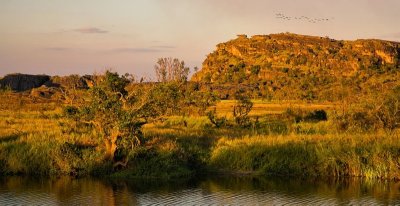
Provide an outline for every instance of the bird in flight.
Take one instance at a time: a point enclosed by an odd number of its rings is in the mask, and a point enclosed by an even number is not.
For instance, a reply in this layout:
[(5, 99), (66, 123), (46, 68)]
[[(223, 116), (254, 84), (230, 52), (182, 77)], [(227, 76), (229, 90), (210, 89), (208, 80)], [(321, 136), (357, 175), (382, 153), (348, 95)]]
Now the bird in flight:
[(316, 23), (332, 21), (334, 19), (333, 17), (329, 18), (314, 18), (306, 16), (288, 16), (282, 13), (276, 13), (275, 16), (278, 19), (286, 20), (287, 21), (294, 20), (307, 22), (312, 23)]

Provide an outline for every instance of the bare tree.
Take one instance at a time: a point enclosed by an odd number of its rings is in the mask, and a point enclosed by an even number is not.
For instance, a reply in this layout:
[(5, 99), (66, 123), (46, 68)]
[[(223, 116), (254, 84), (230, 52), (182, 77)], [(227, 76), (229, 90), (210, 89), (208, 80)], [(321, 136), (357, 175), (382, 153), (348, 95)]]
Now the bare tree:
[(175, 58), (167, 57), (169, 58), (159, 58), (156, 65), (155, 66), (155, 70), (157, 77), (157, 81), (162, 82), (169, 82), (173, 81), (182, 82), (187, 81), (188, 75), (190, 70), (187, 66), (186, 68), (184, 61), (180, 61), (179, 59)]

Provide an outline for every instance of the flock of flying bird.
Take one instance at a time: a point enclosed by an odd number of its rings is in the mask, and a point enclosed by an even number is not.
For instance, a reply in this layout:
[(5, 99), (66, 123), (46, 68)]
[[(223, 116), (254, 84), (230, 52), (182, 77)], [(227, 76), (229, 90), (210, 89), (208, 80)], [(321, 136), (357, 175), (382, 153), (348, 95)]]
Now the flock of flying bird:
[(293, 20), (297, 20), (306, 21), (310, 23), (314, 23), (325, 22), (333, 20), (333, 18), (312, 18), (305, 16), (295, 17), (287, 16), (281, 13), (277, 13), (276, 16), (277, 19), (280, 19), (288, 21)]

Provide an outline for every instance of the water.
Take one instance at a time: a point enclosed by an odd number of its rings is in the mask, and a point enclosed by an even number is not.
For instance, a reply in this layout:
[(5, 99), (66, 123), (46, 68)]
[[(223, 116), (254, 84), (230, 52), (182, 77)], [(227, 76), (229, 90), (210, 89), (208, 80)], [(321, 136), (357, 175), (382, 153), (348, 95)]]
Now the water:
[(143, 181), (138, 180), (122, 181), (86, 178), (76, 179), (65, 177), (54, 179), (48, 179), (17, 177), (0, 178), (0, 205), (400, 205), (400, 182), (376, 180), (350, 179), (331, 179), (327, 180), (315, 179), (271, 178), (223, 177), (205, 177), (200, 179), (184, 180), (169, 182), (164, 182), (159, 180)]

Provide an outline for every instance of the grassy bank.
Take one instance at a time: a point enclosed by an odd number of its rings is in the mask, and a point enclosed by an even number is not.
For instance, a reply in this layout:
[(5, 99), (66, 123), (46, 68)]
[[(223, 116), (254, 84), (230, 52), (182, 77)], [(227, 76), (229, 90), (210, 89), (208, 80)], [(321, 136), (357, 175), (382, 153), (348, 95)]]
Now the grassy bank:
[[(6, 175), (22, 174), (27, 175), (71, 175), (75, 176), (94, 175), (107, 175), (123, 178), (174, 178), (187, 177), (206, 172), (218, 172), (260, 175), (307, 176), (361, 176), (371, 178), (379, 178), (400, 179), (400, 145), (399, 132), (395, 130), (389, 133), (381, 131), (373, 132), (340, 132), (335, 129), (332, 121), (308, 122), (294, 122), (284, 118), (285, 106), (260, 103), (257, 108), (264, 108), (266, 114), (260, 115), (256, 127), (241, 128), (230, 125), (219, 128), (214, 127), (207, 117), (169, 117), (163, 121), (145, 125), (143, 129), (145, 142), (129, 152), (127, 166), (115, 168), (103, 158), (104, 146), (97, 133), (93, 128), (83, 127), (72, 120), (63, 117), (61, 108), (53, 103), (51, 107), (46, 107), (47, 102), (32, 104), (35, 107), (21, 106), (18, 110), (3, 106), (0, 115), (0, 173)], [(217, 105), (222, 108), (230, 108), (230, 101), (224, 105)], [(310, 107), (320, 107), (318, 104)]]
[(301, 135), (275, 136), (256, 136), (233, 139), (229, 138), (222, 138), (218, 140), (211, 154), (210, 163), (215, 169), (221, 169), (226, 171), (245, 172), (253, 172), (262, 175), (305, 176), (352, 176), (372, 178), (379, 178), (400, 179), (400, 144), (399, 137), (373, 134), (375, 135)]

